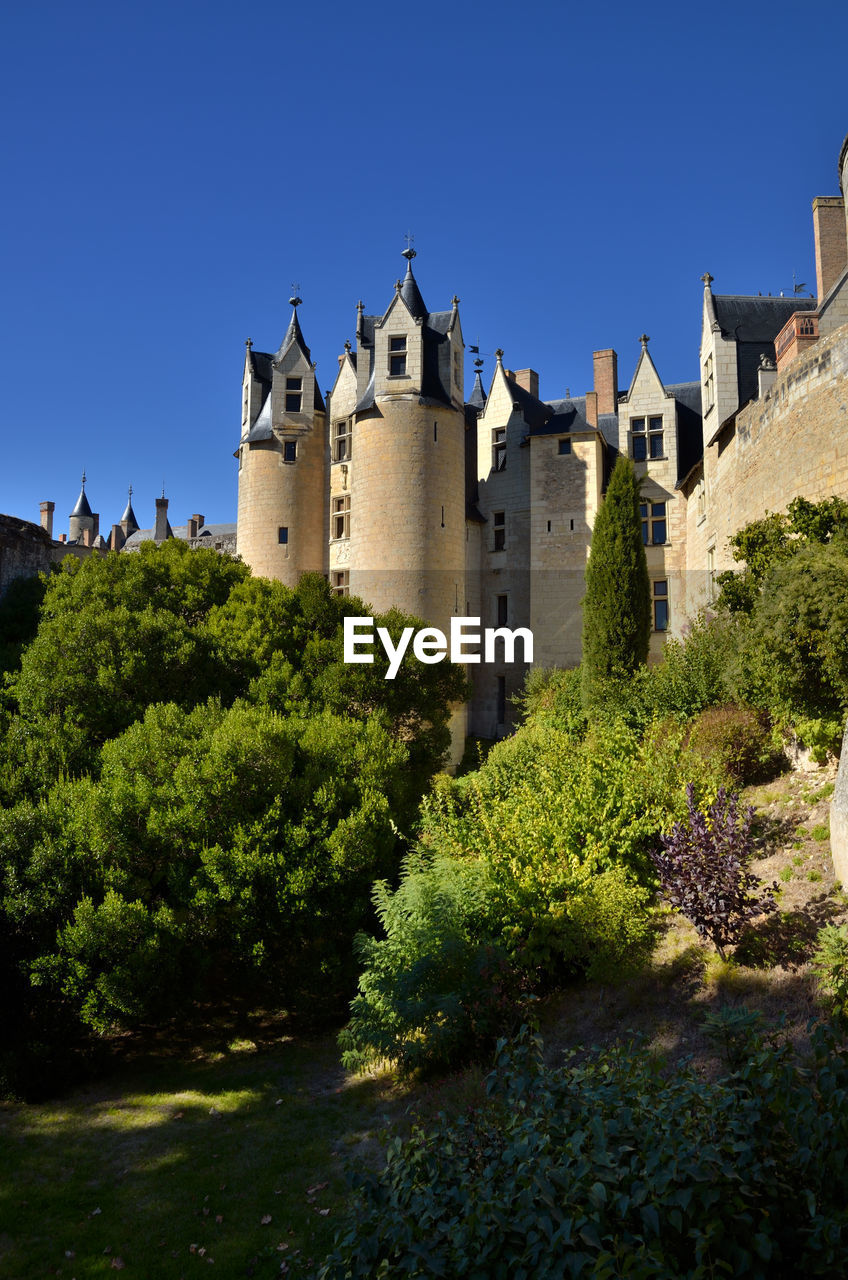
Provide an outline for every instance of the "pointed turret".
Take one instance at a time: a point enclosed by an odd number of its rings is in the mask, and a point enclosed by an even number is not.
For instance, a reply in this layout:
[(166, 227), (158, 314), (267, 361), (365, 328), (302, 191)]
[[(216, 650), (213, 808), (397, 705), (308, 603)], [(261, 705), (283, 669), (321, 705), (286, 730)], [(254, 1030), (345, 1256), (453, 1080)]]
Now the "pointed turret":
[(487, 397), (482, 383), (480, 361), (475, 361), (476, 369), (474, 383), (468, 402), (468, 404), (481, 411), (485, 406)]
[(295, 344), (307, 359), (311, 364), (311, 353), (303, 337), (297, 314), (297, 308), (303, 300), (295, 293), (289, 300), (293, 309), (291, 319), (287, 330), (280, 347), (274, 357), (275, 363), (280, 364), (290, 348)]
[(399, 291), (410, 312), (414, 318), (422, 320), (427, 319), (428, 311), (412, 271), (411, 263), (417, 252), (411, 248), (407, 248), (402, 254), (407, 260), (407, 271)]
[(124, 511), (121, 517), (120, 524), (123, 530), (125, 539), (129, 537), (139, 529), (139, 526), (132, 507), (131, 500), (133, 490), (131, 484), (128, 489), (128, 500)]
[(78, 517), (92, 517), (92, 512), (85, 493), (86, 475), (83, 471), (81, 485), (82, 485), (80, 494), (76, 504), (71, 514), (71, 518)]

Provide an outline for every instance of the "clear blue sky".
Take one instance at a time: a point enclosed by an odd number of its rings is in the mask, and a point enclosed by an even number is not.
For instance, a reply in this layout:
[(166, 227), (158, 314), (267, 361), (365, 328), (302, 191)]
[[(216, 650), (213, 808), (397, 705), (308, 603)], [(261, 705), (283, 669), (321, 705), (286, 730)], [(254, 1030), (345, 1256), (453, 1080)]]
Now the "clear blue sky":
[(416, 275), (429, 308), (442, 310), (458, 293), (466, 342), (503, 349), (509, 367), (536, 367), (547, 399), (590, 387), (592, 349), (616, 346), (622, 383), (630, 380), (643, 330), (666, 382), (696, 379), (702, 272), (712, 272), (717, 293), (791, 292), (794, 278), (814, 285), (810, 201), (838, 191), (836, 158), (848, 128), (848, 5), (839, 0), (810, 5), (719, 1), (706, 10), (686, 3), (447, 3), (431, 4), (177, 0), (52, 2), (6, 3), (0, 33), (3, 139), (0, 511), (37, 521), (40, 499), (56, 501), (56, 531), (64, 530), (86, 468), (89, 498), (105, 532), (120, 516), (130, 481), (141, 525), (152, 523), (153, 503), (164, 481), (173, 524), (197, 510), (216, 522), (235, 519), (241, 369), (246, 336), (261, 350), (275, 350), (288, 324), (291, 281), (300, 282), (300, 318), (323, 388), (330, 387), (343, 341), (352, 337), (358, 297), (375, 313), (389, 304), (407, 229), (415, 234)]

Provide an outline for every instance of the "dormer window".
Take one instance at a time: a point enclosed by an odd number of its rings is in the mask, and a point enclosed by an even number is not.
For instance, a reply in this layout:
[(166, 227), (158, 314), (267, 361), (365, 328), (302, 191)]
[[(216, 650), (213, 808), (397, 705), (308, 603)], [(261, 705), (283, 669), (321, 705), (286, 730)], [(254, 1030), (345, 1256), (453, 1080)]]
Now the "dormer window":
[(402, 376), (406, 374), (407, 358), (407, 344), (406, 335), (389, 337), (389, 376)]
[(301, 411), (302, 399), (302, 377), (286, 377), (285, 402), (285, 413), (298, 413)]
[(663, 421), (662, 416), (654, 416), (647, 418), (631, 418), (632, 450), (633, 461), (644, 461), (648, 458), (655, 459), (664, 457), (663, 444)]
[(492, 431), (492, 469), (497, 472), (506, 470), (507, 455), (506, 452), (506, 430), (503, 428), (497, 428)]
[(333, 431), (332, 458), (333, 462), (345, 461), (351, 457), (351, 433), (349, 420), (345, 419), (334, 422)]

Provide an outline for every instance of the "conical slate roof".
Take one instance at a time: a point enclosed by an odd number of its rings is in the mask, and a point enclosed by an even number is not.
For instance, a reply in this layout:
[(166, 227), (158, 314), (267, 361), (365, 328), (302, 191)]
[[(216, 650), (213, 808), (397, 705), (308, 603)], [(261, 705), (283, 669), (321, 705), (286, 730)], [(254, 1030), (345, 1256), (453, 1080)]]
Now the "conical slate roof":
[(71, 513), (71, 517), (92, 517), (92, 512), (86, 496), (84, 487), (85, 483), (85, 476), (83, 476), (81, 491), (75, 507)]
[(480, 371), (477, 370), (473, 387), (468, 403), (474, 407), (481, 410), (485, 407), (487, 397), (482, 383)]
[(122, 525), (126, 524), (126, 535), (127, 537), (139, 529), (139, 526), (131, 504), (131, 497), (132, 489), (130, 489), (127, 504), (120, 521)]
[(280, 363), (291, 346), (296, 344), (311, 364), (311, 357), (310, 350), (306, 344), (299, 323), (296, 306), (294, 307), (291, 320), (281, 345), (274, 357), (275, 363)]
[(408, 259), (407, 272), (401, 286), (400, 293), (413, 317), (417, 319), (427, 319), (428, 311), (416, 281), (412, 272), (411, 259)]

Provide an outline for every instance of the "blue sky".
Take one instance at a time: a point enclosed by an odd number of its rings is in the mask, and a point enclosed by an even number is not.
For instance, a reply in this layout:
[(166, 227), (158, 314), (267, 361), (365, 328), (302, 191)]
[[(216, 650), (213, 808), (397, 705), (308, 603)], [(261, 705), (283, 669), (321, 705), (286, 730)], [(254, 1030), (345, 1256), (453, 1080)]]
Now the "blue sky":
[(443, 309), (459, 294), (465, 339), (489, 353), (502, 346), (508, 366), (537, 368), (543, 397), (583, 393), (591, 384), (591, 352), (612, 345), (619, 351), (620, 381), (629, 382), (645, 330), (660, 374), (668, 383), (696, 378), (702, 273), (711, 271), (716, 293), (792, 292), (793, 276), (815, 287), (810, 200), (839, 192), (835, 161), (848, 128), (848, 6), (837, 0), (811, 6), (717, 2), (706, 11), (684, 4), (467, 3), (412, 5), (200, 0), (56, 3), (6, 4), (0, 26), (3, 200), (0, 371), (0, 511), (37, 521), (40, 499), (56, 501), (56, 532), (64, 530), (86, 468), (89, 497), (105, 531), (120, 517), (130, 482), (141, 525), (151, 524), (154, 499), (165, 484), (173, 524), (197, 510), (216, 522), (235, 519), (241, 369), (246, 336), (261, 350), (275, 350), (288, 324), (291, 281), (300, 283), (300, 318), (323, 388), (331, 386), (344, 338), (352, 338), (357, 298), (373, 313), (389, 305), (407, 230), (415, 233), (417, 279), (429, 308)]

